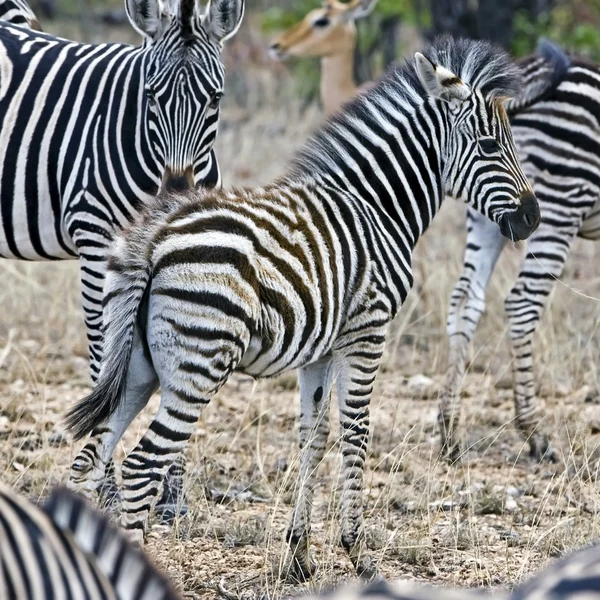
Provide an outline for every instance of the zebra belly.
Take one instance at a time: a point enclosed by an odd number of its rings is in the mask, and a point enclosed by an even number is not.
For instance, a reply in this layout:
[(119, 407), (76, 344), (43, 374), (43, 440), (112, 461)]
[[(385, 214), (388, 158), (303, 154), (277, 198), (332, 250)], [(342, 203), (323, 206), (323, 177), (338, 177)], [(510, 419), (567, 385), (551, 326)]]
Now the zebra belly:
[(77, 258), (77, 253), (74, 243), (60, 230), (55, 228), (53, 219), (44, 218), (40, 220), (32, 220), (31, 216), (14, 214), (9, 225), (0, 216), (0, 257), (12, 259), (35, 260), (60, 260)]

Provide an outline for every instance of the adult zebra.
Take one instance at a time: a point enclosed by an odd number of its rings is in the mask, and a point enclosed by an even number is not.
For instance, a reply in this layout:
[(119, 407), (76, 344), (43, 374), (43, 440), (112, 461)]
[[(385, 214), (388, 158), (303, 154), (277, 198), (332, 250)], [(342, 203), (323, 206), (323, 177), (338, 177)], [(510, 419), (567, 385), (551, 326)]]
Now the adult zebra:
[(109, 261), (105, 304), (106, 344), (99, 385), (68, 414), (68, 425), (78, 439), (93, 431), (94, 436), (76, 458), (71, 471), (72, 484), (89, 493), (99, 485), (118, 440), (160, 382), (162, 393), (161, 407), (144, 438), (123, 463), (123, 525), (140, 538), (144, 534), (148, 513), (160, 492), (164, 473), (185, 448), (202, 408), (236, 369), (254, 376), (271, 376), (298, 367), (302, 408), (300, 485), (289, 533), (297, 576), (304, 579), (313, 573), (308, 544), (310, 509), (316, 470), (326, 447), (330, 388), (337, 377), (343, 454), (342, 542), (359, 574), (370, 576), (375, 572), (369, 557), (361, 556), (362, 482), (369, 426), (368, 405), (389, 322), (399, 309), (412, 284), (411, 258), (414, 245), (429, 225), (446, 193), (463, 199), (499, 224), (506, 236), (523, 240), (539, 223), (538, 205), (520, 168), (502, 101), (516, 89), (518, 71), (505, 54), (485, 43), (443, 39), (411, 63), (390, 72), (386, 78), (321, 129), (300, 154), (286, 177), (264, 188), (161, 197), (116, 240)]
[[(542, 217), (540, 227), (530, 239), (517, 281), (505, 301), (513, 357), (514, 397), (517, 426), (529, 442), (531, 456), (538, 460), (544, 457), (555, 459), (545, 432), (540, 425), (540, 410), (536, 400), (533, 367), (532, 339), (549, 295), (557, 278), (561, 275), (573, 241), (577, 236), (594, 240), (600, 239), (600, 67), (578, 58), (569, 58), (558, 48), (548, 42), (542, 42), (537, 55), (522, 61), (525, 83), (520, 99), (508, 104), (514, 138), (525, 171), (539, 199)], [(454, 462), (461, 456), (461, 448), (457, 433), (460, 410), (460, 389), (466, 368), (469, 346), (485, 306), (485, 292), (495, 265), (505, 245), (500, 229), (469, 208), (467, 219), (467, 240), (463, 272), (453, 292), (448, 315), (449, 365), (439, 413), (442, 454)]]
[(32, 260), (80, 258), (82, 299), (89, 342), (92, 378), (97, 376), (102, 345), (101, 308), (106, 249), (115, 229), (126, 225), (160, 187), (177, 188), (197, 183), (216, 184), (219, 180), (218, 168), (212, 149), (217, 130), (225, 72), (220, 57), (223, 42), (235, 33), (243, 16), (244, 0), (221, 0), (211, 3), (203, 15), (193, 0), (126, 0), (125, 5), (132, 25), (146, 38), (141, 48), (122, 44), (82, 44), (7, 24), (0, 26), (0, 67), (3, 71), (0, 92), (0, 257)]

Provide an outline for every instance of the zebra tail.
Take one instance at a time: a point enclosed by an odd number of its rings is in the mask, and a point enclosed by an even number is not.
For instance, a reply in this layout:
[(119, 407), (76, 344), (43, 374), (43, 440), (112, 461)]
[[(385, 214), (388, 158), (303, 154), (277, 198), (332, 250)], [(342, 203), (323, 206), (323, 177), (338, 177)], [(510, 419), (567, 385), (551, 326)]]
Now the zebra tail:
[(145, 294), (150, 282), (151, 269), (149, 260), (145, 259), (146, 253), (142, 251), (138, 253), (139, 247), (134, 244), (125, 244), (124, 238), (118, 237), (109, 260), (105, 289), (103, 317), (104, 323), (104, 344), (100, 375), (92, 392), (81, 400), (68, 412), (65, 420), (67, 429), (71, 431), (75, 440), (80, 440), (106, 421), (119, 407), (124, 399), (129, 365), (133, 346), (133, 340), (139, 313), (145, 299)]

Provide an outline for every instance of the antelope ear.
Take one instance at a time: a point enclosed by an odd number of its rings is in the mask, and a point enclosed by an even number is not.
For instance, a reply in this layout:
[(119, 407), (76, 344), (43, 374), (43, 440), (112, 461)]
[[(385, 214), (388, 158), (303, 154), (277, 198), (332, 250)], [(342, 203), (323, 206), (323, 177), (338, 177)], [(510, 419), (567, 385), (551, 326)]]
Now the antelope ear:
[(240, 27), (243, 18), (245, 7), (245, 0), (211, 0), (208, 7), (204, 23), (204, 27), (211, 38), (218, 43), (222, 43), (234, 35)]
[(462, 101), (469, 97), (471, 90), (457, 75), (440, 65), (436, 65), (429, 59), (422, 54), (418, 52), (415, 55), (416, 71), (425, 89), (429, 96), (449, 101), (452, 100), (458, 100)]
[(371, 13), (378, 1), (379, 0), (354, 0), (346, 5), (348, 7), (343, 14), (344, 19), (347, 21), (354, 21), (366, 17)]
[(125, 0), (125, 9), (132, 26), (143, 36), (153, 41), (157, 40), (164, 32), (168, 26), (171, 16), (165, 4), (162, 0)]

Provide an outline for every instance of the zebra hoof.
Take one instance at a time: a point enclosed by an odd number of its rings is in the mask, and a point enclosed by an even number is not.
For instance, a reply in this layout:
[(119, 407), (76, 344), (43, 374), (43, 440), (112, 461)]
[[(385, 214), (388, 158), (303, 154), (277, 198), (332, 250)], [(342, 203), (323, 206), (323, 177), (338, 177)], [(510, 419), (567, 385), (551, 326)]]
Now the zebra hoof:
[(316, 563), (310, 558), (301, 560), (294, 557), (291, 562), (287, 578), (291, 583), (304, 583), (311, 580), (316, 575), (318, 567)]
[(189, 507), (187, 503), (182, 504), (184, 505), (174, 504), (161, 504), (156, 506), (155, 510), (161, 524), (164, 525), (172, 526), (178, 518), (183, 518), (189, 513)]
[(372, 557), (368, 555), (362, 555), (355, 565), (355, 570), (360, 579), (367, 583), (378, 581), (383, 579), (378, 570)]
[(551, 446), (548, 439), (545, 435), (532, 435), (529, 439), (530, 450), (529, 455), (531, 459), (537, 462), (548, 462), (554, 464), (558, 463), (558, 456)]
[(462, 459), (463, 454), (461, 446), (459, 443), (448, 445), (444, 443), (440, 449), (439, 458), (444, 461), (451, 465), (460, 463)]

